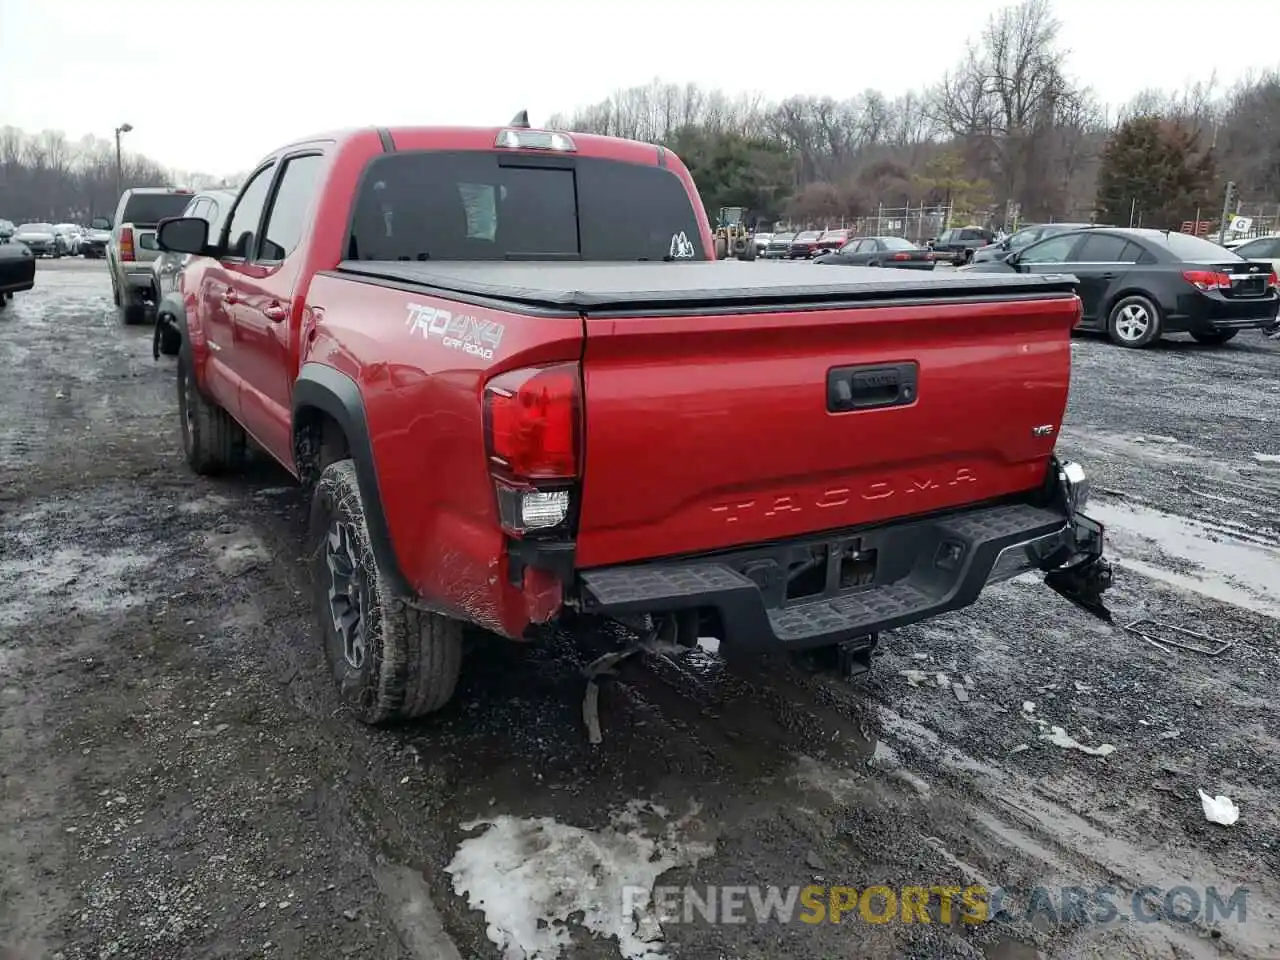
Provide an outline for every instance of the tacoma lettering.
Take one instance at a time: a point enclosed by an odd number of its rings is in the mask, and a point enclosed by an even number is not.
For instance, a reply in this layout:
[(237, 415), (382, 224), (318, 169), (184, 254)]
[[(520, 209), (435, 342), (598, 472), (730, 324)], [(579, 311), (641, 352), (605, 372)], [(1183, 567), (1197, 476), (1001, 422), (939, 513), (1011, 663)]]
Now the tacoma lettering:
[[(852, 487), (835, 487), (825, 489), (809, 502), (814, 509), (823, 510), (847, 506), (855, 496), (866, 501), (884, 500), (899, 494), (907, 495), (977, 482), (977, 476), (969, 468), (958, 468), (952, 473), (939, 478), (927, 476), (909, 476), (896, 484), (888, 481), (878, 481), (867, 484), (857, 494)], [(717, 504), (710, 508), (712, 513), (723, 517), (726, 523), (736, 523), (754, 513), (769, 518), (802, 512), (806, 498), (798, 494), (784, 494), (767, 498), (762, 501), (751, 500)]]

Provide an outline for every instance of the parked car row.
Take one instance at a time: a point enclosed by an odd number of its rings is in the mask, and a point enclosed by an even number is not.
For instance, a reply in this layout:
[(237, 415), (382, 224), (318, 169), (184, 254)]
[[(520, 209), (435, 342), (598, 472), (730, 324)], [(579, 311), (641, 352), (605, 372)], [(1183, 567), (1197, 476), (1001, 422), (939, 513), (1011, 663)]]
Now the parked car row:
[(88, 227), (70, 223), (52, 223), (36, 221), (15, 225), (10, 221), (0, 219), (0, 243), (15, 242), (25, 245), (35, 257), (59, 258), (65, 256), (101, 257), (103, 253), (110, 229), (110, 218), (98, 217), (93, 219)]

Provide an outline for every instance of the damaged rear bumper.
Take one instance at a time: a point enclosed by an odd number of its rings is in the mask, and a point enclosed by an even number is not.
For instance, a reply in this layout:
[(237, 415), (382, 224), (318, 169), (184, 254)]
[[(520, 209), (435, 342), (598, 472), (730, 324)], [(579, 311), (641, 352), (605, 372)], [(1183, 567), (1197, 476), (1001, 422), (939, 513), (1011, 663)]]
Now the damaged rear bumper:
[(1080, 511), (1089, 491), (1077, 466), (1058, 467), (1058, 487), (1048, 506), (1017, 503), (984, 506), (866, 529), (832, 532), (821, 536), (704, 556), (583, 571), (577, 577), (578, 603), (583, 612), (613, 616), (668, 615), (697, 609), (729, 650), (802, 650), (841, 643), (972, 605), (987, 584), (1042, 570), (1050, 588), (1095, 615), (1110, 620), (1101, 596), (1111, 583), (1111, 570), (1103, 556), (1104, 528)]

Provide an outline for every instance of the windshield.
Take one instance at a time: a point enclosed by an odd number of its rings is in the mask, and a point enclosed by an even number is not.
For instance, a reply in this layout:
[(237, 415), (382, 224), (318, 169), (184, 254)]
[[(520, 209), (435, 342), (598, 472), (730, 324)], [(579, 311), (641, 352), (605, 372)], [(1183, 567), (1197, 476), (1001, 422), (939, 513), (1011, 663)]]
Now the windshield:
[(782, 233), (780, 234), (775, 234), (773, 238), (772, 238), (774, 242), (789, 242), (795, 238), (795, 235), (791, 233)]
[(120, 222), (143, 226), (156, 226), (160, 220), (180, 216), (191, 199), (191, 193), (132, 193), (126, 203)]
[(1160, 234), (1158, 242), (1165, 246), (1178, 260), (1186, 262), (1210, 262), (1243, 260), (1238, 254), (1224, 248), (1213, 242), (1188, 234), (1170, 232)]
[(799, 241), (817, 240), (821, 235), (821, 231), (809, 231), (807, 232), (803, 232), (797, 235), (795, 239)]
[(915, 244), (902, 238), (892, 237), (883, 237), (879, 239), (884, 249), (892, 251), (897, 250), (904, 251), (917, 249)]
[(47, 223), (28, 223), (20, 226), (17, 232), (22, 233), (52, 233), (53, 229), (52, 225)]
[(705, 258), (697, 219), (684, 187), (674, 173), (659, 167), (586, 157), (563, 158), (572, 165), (548, 166), (544, 157), (531, 158), (485, 151), (394, 152), (370, 162), (356, 201), (347, 258), (369, 260), (648, 260)]
[(107, 218), (101, 217), (93, 218), (90, 224), (90, 228), (96, 230), (110, 230), (110, 222)]

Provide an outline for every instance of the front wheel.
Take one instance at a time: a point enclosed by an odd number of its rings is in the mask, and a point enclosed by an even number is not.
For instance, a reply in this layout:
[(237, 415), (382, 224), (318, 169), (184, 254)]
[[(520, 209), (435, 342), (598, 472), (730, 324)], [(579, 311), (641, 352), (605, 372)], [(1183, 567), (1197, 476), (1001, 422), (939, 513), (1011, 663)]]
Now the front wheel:
[(1199, 343), (1206, 345), (1218, 345), (1223, 344), (1233, 339), (1238, 334), (1239, 330), (1226, 330), (1222, 331), (1205, 331), (1201, 332), (1191, 331), (1192, 338)]
[(1129, 348), (1142, 348), (1149, 345), (1161, 336), (1161, 318), (1157, 307), (1149, 298), (1139, 295), (1132, 295), (1123, 298), (1114, 305), (1109, 315), (1108, 332), (1112, 341), (1121, 346)]
[(345, 458), (325, 466), (314, 488), (310, 513), (309, 550), (315, 612), (321, 627), (328, 664), (341, 699), (360, 721), (371, 724), (426, 715), (447, 705), (456, 687), (462, 660), (462, 624), (439, 614), (421, 610), (392, 595), (373, 552), (365, 518), (362, 497), (353, 461)]

